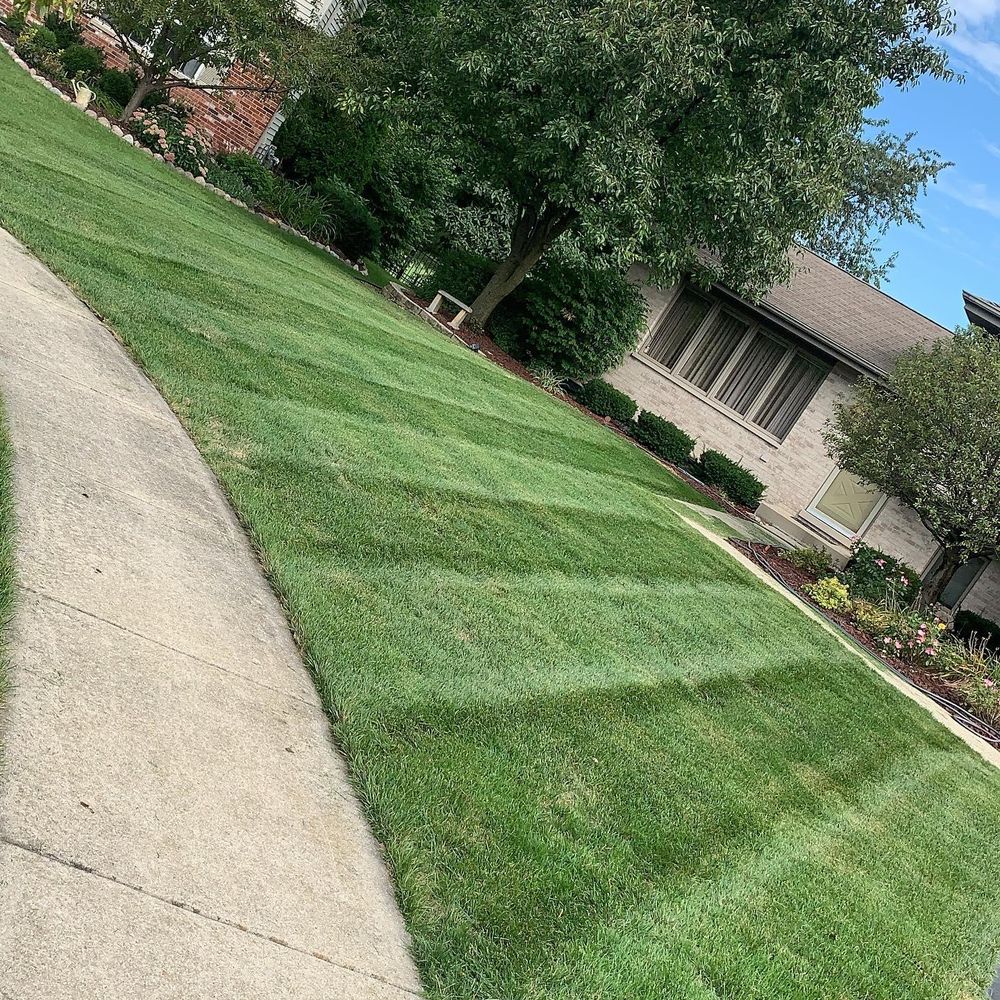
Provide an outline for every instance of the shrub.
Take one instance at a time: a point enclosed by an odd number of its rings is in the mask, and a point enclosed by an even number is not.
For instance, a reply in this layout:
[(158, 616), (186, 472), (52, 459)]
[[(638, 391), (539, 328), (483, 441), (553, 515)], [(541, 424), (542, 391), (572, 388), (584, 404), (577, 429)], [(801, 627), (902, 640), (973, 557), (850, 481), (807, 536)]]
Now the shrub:
[(627, 395), (601, 379), (592, 379), (581, 387), (576, 394), (577, 400), (592, 412), (600, 416), (610, 418), (623, 424), (629, 424), (633, 419), (637, 409), (637, 403)]
[(256, 192), (248, 185), (239, 174), (225, 167), (217, 160), (209, 164), (206, 178), (208, 182), (218, 187), (235, 199), (254, 209), (258, 207), (258, 200)]
[(334, 232), (331, 227), (330, 206), (326, 199), (316, 194), (307, 185), (294, 183), (282, 177), (273, 177), (269, 190), (260, 193), (261, 205), (273, 215), (283, 220), (295, 230), (318, 240), (331, 240)]
[(963, 662), (963, 658), (954, 656), (955, 643), (950, 643), (945, 635), (946, 624), (914, 610), (897, 613), (892, 623), (884, 630), (881, 645), (886, 652), (901, 659), (934, 669), (940, 669), (939, 663), (943, 656), (949, 659), (948, 667), (953, 668)]
[(328, 224), (331, 231), (331, 239), (351, 259), (357, 261), (372, 254), (380, 242), (381, 232), (378, 222), (358, 195), (341, 180), (332, 177), (316, 183), (315, 192), (326, 203)]
[(919, 574), (912, 567), (871, 546), (859, 542), (853, 546), (851, 558), (842, 574), (857, 598), (876, 603), (888, 603), (896, 606), (907, 607), (913, 603), (919, 594), (921, 583)]
[(57, 48), (62, 50), (81, 42), (83, 33), (81, 28), (77, 22), (66, 19), (56, 11), (52, 11), (44, 18), (44, 24), (55, 36)]
[(21, 13), (16, 11), (11, 13), (4, 18), (4, 23), (7, 28), (16, 39), (20, 36), (27, 26), (27, 22), (26, 17)]
[(528, 361), (548, 365), (575, 378), (587, 379), (607, 371), (637, 344), (646, 316), (646, 306), (638, 288), (617, 271), (552, 258), (540, 263), (515, 292), (496, 321), (503, 327), (501, 337), (513, 354)]
[(331, 178), (337, 178), (355, 191), (361, 191), (371, 178), (382, 129), (378, 119), (358, 113), (349, 113), (341, 107), (336, 93), (325, 89), (306, 93), (293, 104), (275, 136), (274, 147), (283, 174), (292, 179), (307, 183), (314, 187)]
[(649, 411), (644, 410), (639, 413), (638, 419), (628, 428), (637, 441), (661, 458), (676, 465), (680, 465), (689, 461), (695, 440), (671, 422)]
[(988, 618), (967, 610), (959, 610), (955, 616), (953, 626), (955, 635), (971, 646), (982, 644), (986, 650), (992, 653), (1000, 653), (1000, 624)]
[(170, 105), (154, 110), (139, 110), (134, 113), (131, 123), (137, 139), (143, 145), (163, 155), (164, 159), (180, 168), (204, 177), (207, 173), (210, 157), (206, 141), (187, 120), (187, 113)]
[(749, 507), (759, 506), (767, 487), (746, 468), (719, 452), (707, 449), (702, 455), (699, 462), (700, 473), (705, 482), (718, 486), (727, 497), (734, 502)]
[(96, 87), (98, 91), (122, 108), (126, 106), (136, 88), (136, 80), (133, 75), (116, 69), (106, 69), (100, 75), (96, 82)]
[(829, 574), (832, 565), (829, 554), (825, 549), (818, 547), (801, 547), (790, 551), (786, 556), (787, 561), (804, 572), (820, 577)]
[(104, 67), (103, 54), (96, 48), (81, 44), (71, 44), (62, 51), (60, 56), (64, 70), (69, 78), (91, 82), (96, 80)]
[(58, 49), (56, 38), (52, 31), (40, 25), (26, 27), (17, 38), (14, 48), (25, 62), (47, 75), (61, 77), (62, 73), (62, 65), (56, 53)]
[(237, 176), (252, 190), (259, 193), (269, 190), (273, 181), (273, 173), (263, 164), (249, 153), (241, 151), (221, 154), (216, 157), (216, 163), (231, 173)]
[(845, 611), (851, 607), (851, 601), (848, 587), (841, 580), (834, 576), (830, 576), (821, 579), (813, 584), (807, 584), (803, 589), (815, 602), (822, 609), (837, 611)]
[(437, 265), (434, 271), (424, 279), (415, 283), (415, 292), (423, 298), (430, 299), (441, 289), (470, 304), (486, 284), (497, 266), (485, 257), (457, 248), (441, 251), (437, 256)]

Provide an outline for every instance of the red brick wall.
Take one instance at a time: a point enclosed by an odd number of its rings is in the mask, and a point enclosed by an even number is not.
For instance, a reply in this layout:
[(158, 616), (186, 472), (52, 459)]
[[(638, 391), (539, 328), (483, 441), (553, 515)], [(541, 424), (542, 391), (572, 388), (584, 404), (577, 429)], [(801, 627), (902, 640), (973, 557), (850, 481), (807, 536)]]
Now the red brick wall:
[[(252, 150), (260, 138), (282, 101), (282, 95), (271, 92), (236, 91), (228, 92), (201, 91), (179, 88), (172, 90), (171, 99), (193, 108), (192, 122), (199, 131), (204, 134), (216, 152), (240, 149)], [(81, 18), (84, 42), (102, 49), (108, 67), (124, 70), (128, 68), (128, 58), (115, 39), (104, 30), (91, 25)], [(256, 70), (236, 64), (225, 76), (224, 82), (232, 86), (254, 86), (265, 82)], [(12, 0), (0, 0), (0, 13), (9, 13), (12, 9)]]

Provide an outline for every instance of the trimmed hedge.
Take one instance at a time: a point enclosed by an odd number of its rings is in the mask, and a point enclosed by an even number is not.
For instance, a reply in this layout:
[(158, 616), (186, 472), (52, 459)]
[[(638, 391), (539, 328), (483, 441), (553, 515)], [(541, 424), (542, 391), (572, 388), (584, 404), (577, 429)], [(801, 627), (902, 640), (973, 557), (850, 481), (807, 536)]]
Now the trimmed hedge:
[(889, 600), (907, 606), (915, 601), (920, 591), (921, 581), (919, 573), (911, 566), (870, 545), (858, 542), (853, 549), (852, 556), (842, 574), (854, 597), (873, 603), (885, 603)]
[(690, 461), (691, 453), (695, 443), (693, 438), (671, 422), (649, 411), (644, 410), (639, 413), (638, 419), (629, 429), (635, 439), (659, 457), (676, 465), (681, 465)]
[(747, 469), (718, 451), (707, 450), (700, 456), (699, 467), (701, 478), (707, 483), (718, 486), (727, 497), (734, 502), (749, 507), (759, 506), (767, 487)]
[(956, 613), (953, 626), (955, 634), (968, 644), (985, 642), (986, 648), (990, 653), (1000, 653), (1000, 624), (988, 618), (967, 610), (961, 610)]
[(638, 407), (636, 402), (626, 394), (600, 379), (592, 379), (581, 387), (575, 394), (578, 401), (598, 416), (606, 417), (624, 424), (631, 423)]

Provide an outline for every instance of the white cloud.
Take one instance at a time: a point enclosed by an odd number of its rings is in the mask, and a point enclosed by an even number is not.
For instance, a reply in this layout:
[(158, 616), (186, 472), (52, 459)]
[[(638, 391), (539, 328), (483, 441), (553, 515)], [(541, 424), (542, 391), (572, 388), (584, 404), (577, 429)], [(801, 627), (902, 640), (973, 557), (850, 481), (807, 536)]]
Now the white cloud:
[(947, 43), (957, 51), (971, 59), (988, 72), (1000, 77), (1000, 42), (974, 37), (963, 31), (959, 31), (948, 39)]
[(938, 184), (943, 193), (964, 205), (975, 210), (981, 211), (1000, 219), (1000, 194), (991, 191), (985, 184), (964, 180), (952, 174), (942, 176)]
[(951, 0), (951, 5), (957, 13), (959, 19), (969, 24), (980, 23), (1000, 15), (1000, 0)]
[(984, 148), (992, 155), (1000, 160), (1000, 145), (992, 142), (984, 142)]

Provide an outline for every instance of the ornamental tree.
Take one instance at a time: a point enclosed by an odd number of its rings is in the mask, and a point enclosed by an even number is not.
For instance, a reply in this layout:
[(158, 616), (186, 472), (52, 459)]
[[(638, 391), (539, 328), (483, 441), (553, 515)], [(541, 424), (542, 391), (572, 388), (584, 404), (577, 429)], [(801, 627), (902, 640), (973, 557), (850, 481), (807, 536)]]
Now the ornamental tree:
[(861, 381), (850, 400), (839, 403), (824, 435), (829, 451), (838, 464), (881, 492), (897, 498), (912, 509), (942, 548), (941, 569), (923, 585), (927, 601), (936, 603), (953, 573), (973, 556), (996, 557), (1000, 543), (1000, 341), (977, 331), (936, 343), (930, 350), (915, 348), (901, 355), (888, 382)]
[[(823, 239), (826, 247), (865, 247), (872, 218), (894, 217), (933, 172), (934, 157), (913, 156), (902, 141), (867, 139), (883, 86), (910, 87), (923, 76), (950, 77), (937, 36), (951, 29), (945, 0), (784, 0), (750, 4), (728, 0), (487, 0), (384, 0), (372, 5), (354, 37), (362, 73), (358, 94), (400, 95), (445, 137), (470, 187), (485, 185), (504, 193), (510, 214), (507, 254), (472, 306), (482, 323), (564, 233), (605, 264), (623, 266), (640, 259), (652, 266), (655, 279), (670, 280), (683, 270), (758, 295), (789, 272), (788, 248), (793, 239)], [(860, 168), (880, 156), (900, 172), (898, 178)]]
[[(326, 37), (297, 17), (294, 0), (77, 0), (74, 13), (100, 18), (113, 33), (139, 74), (138, 85), (121, 118), (127, 120), (150, 93), (179, 90), (279, 92), (302, 85), (320, 68)], [(218, 71), (217, 80), (197, 82), (176, 71), (190, 62), (203, 63)], [(238, 83), (227, 82), (225, 71), (236, 62), (256, 70), (252, 81), (243, 76)]]

